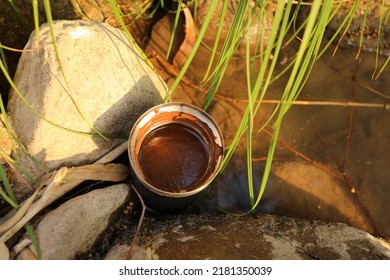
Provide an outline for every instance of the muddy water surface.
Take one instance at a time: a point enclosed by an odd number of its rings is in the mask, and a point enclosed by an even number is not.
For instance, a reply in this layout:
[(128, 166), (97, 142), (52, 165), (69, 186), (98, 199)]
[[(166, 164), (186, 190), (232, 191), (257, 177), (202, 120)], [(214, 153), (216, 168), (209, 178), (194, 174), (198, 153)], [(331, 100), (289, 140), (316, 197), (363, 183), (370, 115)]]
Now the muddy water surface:
[(140, 148), (138, 160), (145, 176), (147, 182), (160, 189), (170, 192), (179, 192), (193, 186), (197, 186), (198, 179), (202, 178), (207, 168), (209, 156), (205, 143), (197, 133), (190, 128), (179, 124), (170, 124), (157, 128), (146, 136)]

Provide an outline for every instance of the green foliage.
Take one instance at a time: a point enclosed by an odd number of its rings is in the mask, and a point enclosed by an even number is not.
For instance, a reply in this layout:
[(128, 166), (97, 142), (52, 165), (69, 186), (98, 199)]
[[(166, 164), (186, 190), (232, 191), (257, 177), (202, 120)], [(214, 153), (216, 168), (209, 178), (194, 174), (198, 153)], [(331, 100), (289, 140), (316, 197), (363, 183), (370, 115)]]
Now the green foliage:
[[(291, 25), (289, 19), (293, 6), (293, 1), (279, 1), (275, 10), (270, 33), (265, 50), (260, 47), (264, 45), (261, 35), (259, 39), (260, 55), (256, 60), (261, 61), (260, 68), (256, 73), (256, 64), (252, 64), (253, 58), (251, 57), (250, 42), (247, 42), (246, 59), (248, 98), (249, 102), (233, 141), (226, 154), (222, 170), (226, 167), (245, 132), (247, 136), (247, 162), (249, 197), (251, 205), (250, 211), (254, 210), (258, 204), (264, 192), (271, 168), (272, 161), (281, 124), (284, 116), (299, 93), (309, 73), (318, 52), (329, 16), (333, 2), (328, 0), (326, 4), (318, 0), (313, 2), (311, 10), (307, 20), (301, 44), (293, 64), (291, 64), (292, 69), (279, 105), (275, 110), (268, 122), (276, 115), (276, 120), (273, 126), (274, 130), (260, 187), (257, 196), (255, 196), (256, 188), (253, 183), (252, 152), (252, 144), (253, 132), (253, 122), (272, 79), (279, 54), (284, 42), (284, 36)], [(211, 79), (211, 83), (205, 103), (205, 110), (214, 99), (229, 62), (232, 58), (243, 36), (250, 29), (251, 17), (247, 14), (260, 16), (260, 22), (265, 22), (265, 9), (266, 3), (258, 1), (255, 6), (251, 7), (248, 1), (240, 1), (230, 28)], [(317, 22), (318, 13), (321, 16)]]
[(167, 61), (171, 52), (175, 37), (176, 32), (178, 25), (181, 13), (182, 13), (182, 7), (183, 1), (181, 0), (179, 0), (179, 2), (177, 6), (177, 10), (176, 13), (173, 27), (168, 49), (167, 52), (166, 57)]
[(6, 190), (6, 193), (5, 193), (0, 189), (0, 196), (10, 204), (13, 208), (17, 209), (18, 207), (16, 198), (12, 190), (8, 180), (4, 169), (2, 165), (0, 165), (0, 176), (2, 184)]
[(114, 12), (115, 16), (120, 24), (123, 31), (125, 32), (129, 39), (131, 41), (143, 58), (148, 64), (153, 70), (154, 68), (154, 67), (142, 50), (136, 42), (128, 30), (122, 18), (122, 14), (118, 7), (117, 6), (116, 0), (108, 0), (113, 12)]

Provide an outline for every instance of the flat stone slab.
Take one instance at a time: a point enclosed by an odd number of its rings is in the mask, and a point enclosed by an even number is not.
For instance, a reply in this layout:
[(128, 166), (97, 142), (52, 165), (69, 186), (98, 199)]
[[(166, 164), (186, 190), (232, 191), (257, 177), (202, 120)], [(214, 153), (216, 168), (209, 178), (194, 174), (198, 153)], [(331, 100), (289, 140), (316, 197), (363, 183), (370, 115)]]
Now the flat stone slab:
[[(338, 259), (390, 259), (390, 247), (388, 243), (361, 230), (339, 223), (328, 223), (268, 215), (238, 217), (225, 215), (214, 216), (181, 215), (179, 216), (167, 216), (147, 217), (144, 221), (138, 242), (132, 253), (132, 259), (258, 259), (283, 260), (306, 259), (325, 259), (329, 260)], [(107, 259), (121, 259), (128, 251), (128, 244), (117, 243), (107, 256)]]

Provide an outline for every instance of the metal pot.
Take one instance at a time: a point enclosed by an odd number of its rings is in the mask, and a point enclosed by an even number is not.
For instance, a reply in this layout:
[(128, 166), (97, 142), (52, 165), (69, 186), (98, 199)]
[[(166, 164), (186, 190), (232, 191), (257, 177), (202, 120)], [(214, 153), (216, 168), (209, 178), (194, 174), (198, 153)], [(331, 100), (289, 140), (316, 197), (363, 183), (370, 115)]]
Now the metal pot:
[(128, 144), (128, 149), (133, 183), (142, 196), (147, 207), (154, 210), (168, 212), (183, 210), (193, 204), (205, 191), (218, 172), (223, 159), (224, 145), (222, 134), (217, 124), (207, 113), (195, 106), (189, 104), (176, 102), (157, 105), (144, 113), (135, 123), (130, 133)]

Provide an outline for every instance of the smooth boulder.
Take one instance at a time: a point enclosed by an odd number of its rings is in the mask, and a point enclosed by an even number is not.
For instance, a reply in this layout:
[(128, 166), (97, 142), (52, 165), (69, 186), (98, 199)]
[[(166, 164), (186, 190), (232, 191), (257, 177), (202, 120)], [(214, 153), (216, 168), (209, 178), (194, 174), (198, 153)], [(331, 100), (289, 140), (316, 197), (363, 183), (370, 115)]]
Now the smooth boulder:
[(14, 90), (10, 91), (7, 110), (16, 135), (38, 164), (20, 150), (21, 164), (35, 179), (47, 171), (54, 170), (64, 165), (75, 166), (93, 162), (111, 150), (126, 139), (133, 124), (142, 113), (151, 107), (160, 103), (167, 90), (166, 85), (144, 59), (123, 31), (107, 24), (89, 21), (57, 21), (53, 23), (54, 45), (50, 27), (45, 24), (40, 27), (39, 42), (35, 30), (31, 35), (19, 62), (14, 81), (21, 95)]

